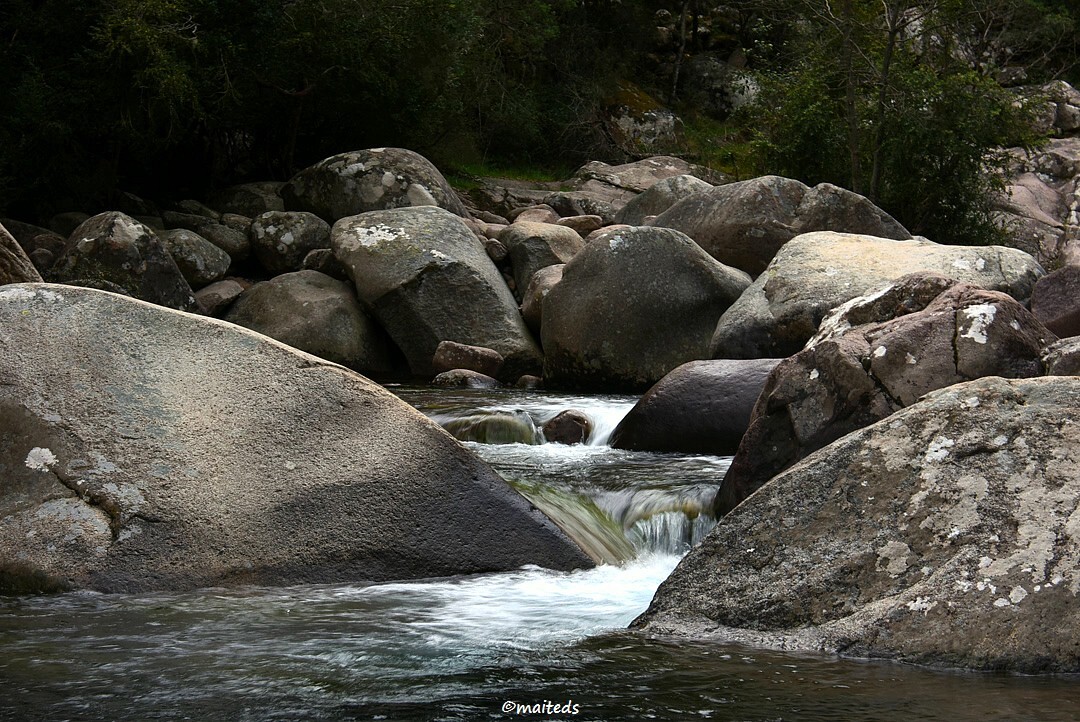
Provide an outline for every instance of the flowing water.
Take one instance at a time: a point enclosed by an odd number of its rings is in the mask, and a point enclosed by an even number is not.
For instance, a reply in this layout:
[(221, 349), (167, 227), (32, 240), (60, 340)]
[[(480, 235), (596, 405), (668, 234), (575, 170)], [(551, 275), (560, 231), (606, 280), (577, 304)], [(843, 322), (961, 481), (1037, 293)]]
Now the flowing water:
[[(104, 595), (87, 593), (0, 599), (0, 720), (221, 720), (374, 719), (397, 720), (553, 719), (574, 720), (1072, 720), (1080, 717), (1080, 678), (941, 672), (893, 664), (764, 651), (735, 646), (650, 639), (621, 630), (646, 607), (654, 591), (682, 556), (709, 528), (708, 503), (730, 459), (621, 452), (606, 446), (607, 435), (633, 402), (632, 398), (561, 397), (521, 392), (436, 392), (397, 388), (397, 392), (444, 425), (472, 417), (456, 431), (466, 436), (479, 417), (499, 416), (513, 443), (467, 443), (527, 496), (614, 563), (568, 574), (527, 567), (516, 572), (410, 583), (209, 590), (186, 594)], [(542, 445), (532, 429), (566, 407), (584, 410), (597, 426), (589, 446)]]

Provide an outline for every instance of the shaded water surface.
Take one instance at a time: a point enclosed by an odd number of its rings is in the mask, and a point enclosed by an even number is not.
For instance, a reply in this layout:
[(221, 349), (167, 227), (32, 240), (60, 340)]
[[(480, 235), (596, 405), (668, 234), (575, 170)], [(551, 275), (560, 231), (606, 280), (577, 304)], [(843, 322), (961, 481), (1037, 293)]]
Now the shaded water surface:
[(566, 574), (531, 568), (509, 573), (411, 583), (210, 590), (181, 594), (119, 595), (81, 594), (0, 599), (0, 720), (225, 720), (366, 719), (409, 720), (542, 719), (589, 720), (1072, 720), (1078, 717), (1080, 678), (1036, 677), (933, 671), (892, 664), (647, 638), (620, 631), (647, 606), (654, 590), (711, 523), (706, 507), (730, 459), (619, 452), (602, 442), (634, 399), (561, 397), (517, 393), (433, 392), (405, 389), (402, 396), (442, 423), (467, 415), (519, 410), (540, 423), (564, 408), (580, 408), (593, 417), (601, 433), (594, 445), (468, 444), (540, 506), (566, 516), (561, 523), (598, 534), (628, 557), (623, 563)]

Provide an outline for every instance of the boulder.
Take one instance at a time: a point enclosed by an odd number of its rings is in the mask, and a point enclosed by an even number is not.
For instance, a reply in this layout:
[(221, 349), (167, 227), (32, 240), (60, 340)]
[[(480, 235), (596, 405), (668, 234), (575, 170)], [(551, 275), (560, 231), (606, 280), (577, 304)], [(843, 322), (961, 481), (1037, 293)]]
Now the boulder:
[(211, 284), (195, 292), (195, 296), (203, 313), (207, 315), (218, 317), (244, 292), (245, 286), (234, 279), (226, 279)]
[(225, 214), (233, 214), (253, 218), (269, 211), (286, 211), (280, 192), (284, 184), (279, 182), (255, 182), (232, 186), (221, 190), (214, 194), (211, 200), (213, 207)]
[(912, 237), (901, 225), (862, 196), (829, 184), (822, 184), (812, 189), (796, 180), (775, 176), (765, 176), (720, 186), (683, 198), (658, 216), (653, 225), (677, 229), (691, 237), (717, 260), (757, 276), (762, 272), (783, 245), (801, 233), (828, 230), (895, 239), (907, 239)]
[(584, 241), (576, 231), (562, 226), (543, 223), (517, 222), (507, 227), (500, 235), (498, 239), (508, 250), (519, 299), (524, 297), (524, 292), (536, 272), (546, 267), (569, 262), (584, 246)]
[(657, 216), (666, 211), (679, 201), (695, 194), (713, 188), (712, 184), (691, 175), (680, 175), (663, 179), (629, 201), (615, 216), (615, 223), (634, 225), (642, 225), (646, 216)]
[(459, 216), (469, 215), (464, 205), (439, 171), (426, 159), (415, 152), (398, 148), (375, 148), (344, 153), (330, 157), (299, 172), (280, 191), (287, 210), (312, 212), (332, 224), (342, 218), (370, 211), (416, 206), (439, 206)]
[(491, 349), (457, 343), (452, 341), (441, 341), (436, 348), (432, 363), (433, 370), (438, 374), (457, 369), (467, 369), (491, 377), (497, 377), (504, 361), (502, 355)]
[(717, 495), (717, 513), (724, 515), (780, 471), (853, 430), (865, 427), (915, 402), (929, 391), (986, 376), (1020, 378), (1042, 375), (1042, 349), (1056, 338), (1023, 306), (1008, 295), (963, 284), (936, 274), (915, 274), (878, 293), (853, 300), (834, 311), (821, 325), (822, 330), (802, 351), (781, 362), (770, 375), (753, 410), (751, 421)]
[(339, 280), (350, 281), (347, 269), (337, 260), (331, 248), (319, 248), (308, 252), (302, 261), (301, 270), (314, 270)]
[(17, 285), (0, 288), (0, 325), (10, 342), (0, 346), (0, 476), (0, 565), (8, 585), (38, 574), (69, 588), (117, 592), (192, 589), (211, 586), (317, 584), (423, 578), (517, 569), (527, 563), (564, 570), (589, 564), (583, 553), (487, 466), (414, 409), (358, 374), (233, 325), (91, 290), (49, 285)]
[(509, 214), (509, 219), (514, 223), (554, 224), (559, 220), (560, 216), (553, 208), (545, 203), (535, 205), (527, 206), (517, 209)]
[[(229, 255), (234, 264), (246, 261), (251, 254), (251, 242), (249, 238), (251, 220), (247, 219), (246, 223), (235, 222), (231, 225), (212, 223), (200, 225), (199, 235), (207, 240)], [(227, 216), (223, 218), (237, 219), (239, 216)]]
[(332, 230), (332, 244), (336, 257), (347, 267), (358, 294), (405, 355), (413, 374), (430, 377), (433, 373), (431, 362), (439, 342), (446, 340), (494, 349), (505, 358), (503, 372), (508, 380), (541, 367), (541, 356), (519, 313), (513, 295), (481, 245), (459, 217), (439, 208), (429, 206), (370, 212), (340, 220)]
[(49, 279), (63, 283), (89, 283), (106, 282), (115, 285), (131, 296), (160, 305), (181, 310), (196, 310), (197, 304), (189, 285), (163, 243), (150, 228), (119, 212), (106, 212), (91, 218), (75, 229), (49, 273)]
[(63, 252), (67, 239), (45, 228), (3, 217), (0, 222), (28, 255), (40, 248), (48, 249), (55, 257)]
[(740, 440), (749, 425), (753, 408), (769, 374), (778, 363), (779, 359), (759, 359), (755, 360), (710, 360), (689, 362), (674, 369), (648, 390), (612, 432), (610, 444), (615, 448), (640, 451), (693, 453), (731, 456), (738, 450)]
[(599, 229), (605, 225), (605, 220), (598, 215), (590, 215), (589, 214), (560, 218), (556, 223), (557, 225), (564, 226), (573, 230), (583, 237)]
[(530, 330), (539, 337), (541, 336), (543, 302), (549, 292), (562, 278), (565, 264), (555, 264), (538, 270), (531, 278), (523, 294), (521, 310), (523, 318)]
[(670, 229), (639, 227), (612, 232), (593, 241), (564, 267), (562, 280), (550, 290), (542, 305), (542, 345), (544, 349), (544, 377), (547, 385), (598, 390), (634, 390), (647, 388), (681, 363), (706, 357), (710, 331), (719, 315), (738, 298), (751, 281), (745, 273), (718, 263), (682, 233)]
[(317, 215), (306, 212), (284, 212), (270, 211), (253, 219), (249, 232), (252, 253), (266, 270), (273, 275), (300, 270), (307, 254), (312, 250), (330, 247), (330, 226)]
[(600, 218), (603, 223), (611, 223), (615, 216), (616, 210), (612, 204), (602, 196), (588, 191), (558, 191), (545, 197), (544, 204), (550, 206), (560, 217), (596, 216)]
[(543, 435), (549, 443), (559, 443), (567, 445), (582, 444), (587, 443), (592, 433), (592, 421), (584, 412), (574, 409), (569, 409), (561, 412), (546, 422), (542, 428)]
[(575, 174), (571, 184), (581, 190), (590, 190), (609, 194), (613, 203), (621, 207), (634, 196), (649, 189), (660, 180), (679, 175), (692, 175), (715, 185), (729, 180), (725, 175), (702, 166), (695, 165), (676, 157), (659, 155), (624, 164), (614, 166), (598, 161), (593, 161), (583, 165)]
[(24, 250), (2, 224), (0, 226), (0, 285), (29, 282), (38, 282), (42, 280), (40, 274)]
[(1060, 377), (1014, 380), (990, 377), (942, 389), (887, 419), (843, 437), (772, 480), (720, 522), (659, 588), (647, 612), (631, 625), (650, 633), (796, 650), (818, 650), (859, 657), (881, 657), (920, 664), (1025, 672), (1080, 672), (1080, 619), (1075, 595), (1079, 582), (1080, 539), (1073, 528), (1080, 513), (1080, 482), (1074, 460), (1080, 452), (1080, 426), (1069, 422), (1080, 408), (1080, 379)]
[(712, 339), (711, 354), (714, 358), (782, 358), (797, 353), (814, 334), (822, 318), (830, 310), (851, 299), (883, 288), (905, 275), (922, 271), (939, 273), (970, 284), (1001, 291), (1021, 300), (1028, 298), (1036, 280), (1045, 272), (1030, 255), (1015, 249), (998, 246), (967, 247), (939, 245), (923, 239), (897, 241), (868, 236), (827, 232), (803, 234), (785, 244), (769, 267), (720, 319)]
[[(453, 369), (436, 375), (432, 381), (432, 386), (455, 388), (484, 389), (492, 389), (500, 386), (498, 380), (490, 376), (468, 369)], [(480, 440), (470, 438), (462, 440)], [(455, 434), (456, 438), (461, 438)]]
[(1080, 337), (1067, 337), (1049, 345), (1043, 352), (1043, 364), (1046, 375), (1080, 376)]
[(299, 271), (282, 275), (250, 287), (233, 303), (224, 319), (271, 337), (285, 344), (368, 375), (387, 375), (397, 370), (400, 363), (392, 343), (382, 329), (363, 311), (351, 285), (314, 271)]
[(199, 289), (224, 277), (232, 262), (230, 256), (214, 244), (196, 233), (183, 229), (160, 232), (159, 236), (185, 279), (193, 289)]
[(1031, 310), (1037, 318), (1059, 337), (1067, 337), (1080, 335), (1080, 266), (1065, 266), (1039, 279), (1034, 286), (1030, 301)]

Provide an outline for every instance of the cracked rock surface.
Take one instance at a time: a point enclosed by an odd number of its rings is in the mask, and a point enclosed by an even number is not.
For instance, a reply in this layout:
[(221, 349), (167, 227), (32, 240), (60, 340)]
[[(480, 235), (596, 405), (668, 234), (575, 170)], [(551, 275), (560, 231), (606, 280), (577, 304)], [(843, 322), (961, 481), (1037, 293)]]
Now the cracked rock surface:
[(776, 474), (802, 458), (850, 432), (868, 425), (912, 404), (929, 391), (986, 376), (1021, 378), (1043, 375), (1042, 349), (1057, 338), (1018, 302), (1006, 294), (974, 287), (936, 274), (914, 274), (879, 292), (852, 300), (825, 318), (817, 336), (799, 353), (782, 361), (771, 373), (754, 408), (749, 425), (717, 497), (717, 511), (725, 514)]
[(884, 657), (923, 664), (1029, 672), (1080, 671), (1080, 474), (1080, 377), (1060, 377), (1014, 380), (989, 377), (935, 391), (918, 403), (868, 427), (853, 432), (780, 474), (722, 520), (659, 588), (647, 612), (633, 624), (649, 632), (792, 649), (811, 649), (858, 656)]

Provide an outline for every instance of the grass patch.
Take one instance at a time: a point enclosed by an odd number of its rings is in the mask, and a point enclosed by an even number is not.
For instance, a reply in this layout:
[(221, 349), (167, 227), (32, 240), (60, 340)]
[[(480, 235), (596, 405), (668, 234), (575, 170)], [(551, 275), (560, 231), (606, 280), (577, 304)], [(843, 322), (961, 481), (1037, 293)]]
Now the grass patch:
[(690, 111), (681, 116), (684, 124), (684, 140), (686, 148), (686, 159), (732, 176), (736, 180), (744, 180), (763, 174), (763, 160), (752, 141), (752, 134), (744, 125), (734, 120), (718, 121), (706, 115)]

